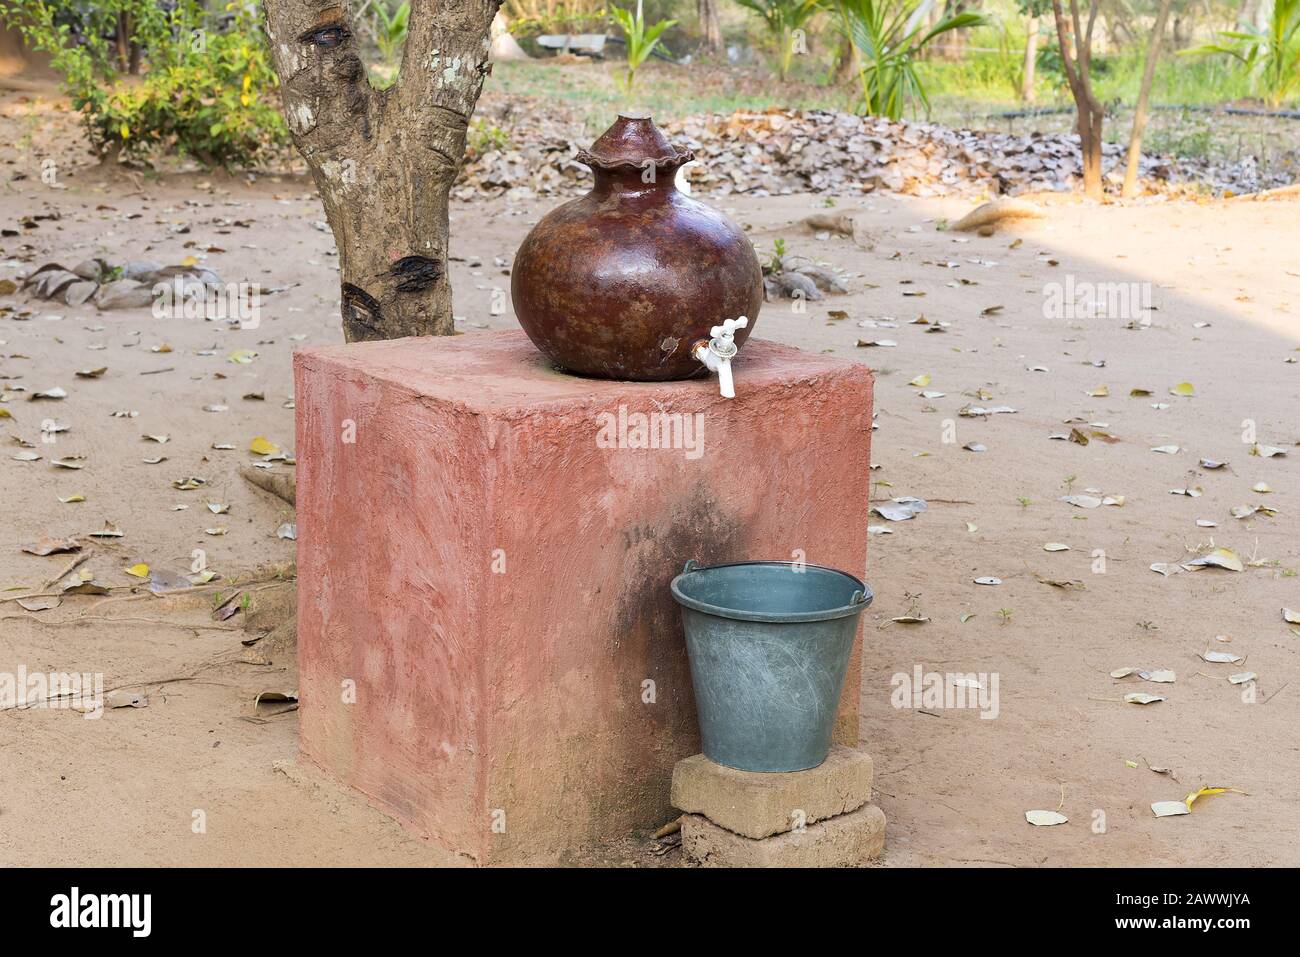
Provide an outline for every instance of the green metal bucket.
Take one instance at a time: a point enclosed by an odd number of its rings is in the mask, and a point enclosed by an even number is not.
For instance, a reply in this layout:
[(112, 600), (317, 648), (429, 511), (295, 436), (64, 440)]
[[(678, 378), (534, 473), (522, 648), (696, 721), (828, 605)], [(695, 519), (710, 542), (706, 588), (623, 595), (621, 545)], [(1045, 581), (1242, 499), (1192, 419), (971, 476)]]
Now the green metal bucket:
[(831, 568), (807, 564), (762, 561), (698, 567), (692, 559), (670, 585), (673, 597), (681, 607), (704, 753), (716, 763), (747, 771), (782, 772), (803, 770), (819, 766), (827, 758), (859, 615), (872, 601), (871, 589), (854, 576)]

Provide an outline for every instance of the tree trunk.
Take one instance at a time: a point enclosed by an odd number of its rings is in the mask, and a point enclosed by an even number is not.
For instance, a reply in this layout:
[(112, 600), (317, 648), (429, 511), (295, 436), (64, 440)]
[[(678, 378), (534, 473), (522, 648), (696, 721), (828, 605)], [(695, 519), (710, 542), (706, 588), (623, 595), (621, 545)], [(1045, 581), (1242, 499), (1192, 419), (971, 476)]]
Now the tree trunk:
[(1022, 102), (1032, 105), (1036, 99), (1035, 84), (1037, 51), (1038, 46), (1040, 19), (1036, 14), (1027, 18), (1027, 37), (1022, 70), (1020, 97)]
[(718, 55), (724, 53), (724, 45), (719, 14), (716, 0), (697, 0), (697, 11), (704, 49), (711, 54)]
[(1090, 0), (1090, 10), (1086, 30), (1081, 24), (1078, 0), (1069, 0), (1071, 19), (1068, 23), (1062, 8), (1062, 0), (1051, 0), (1058, 34), (1063, 67), (1077, 110), (1077, 127), (1081, 143), (1081, 161), (1085, 195), (1098, 200), (1103, 198), (1101, 168), (1104, 109), (1093, 93), (1090, 76), (1091, 45), (1094, 28), (1101, 0)]
[(339, 251), (343, 328), (347, 342), (418, 335), (447, 335), (453, 333), (452, 298), (447, 268), (449, 194), (463, 157), (468, 124), (490, 66), (489, 29), (500, 0), (412, 0), (408, 38), (396, 84), (382, 91), (371, 87), (346, 6), (339, 0), (265, 0), (267, 32), (289, 129), (313, 176)]
[(116, 22), (115, 39), (116, 54), (118, 62), (118, 72), (127, 73), (130, 67), (130, 37), (129, 14), (119, 11)]
[[(964, 58), (967, 44), (967, 29), (960, 29), (945, 33), (933, 43), (938, 60), (957, 62)], [(935, 7), (940, 11), (940, 19), (947, 19), (966, 12), (968, 0), (946, 0), (946, 3), (936, 3)]]
[(842, 36), (840, 42), (835, 69), (832, 79), (832, 84), (838, 86), (855, 80), (861, 72), (861, 54), (857, 47), (848, 36)]
[(1129, 198), (1135, 195), (1138, 171), (1141, 157), (1141, 146), (1148, 116), (1148, 103), (1150, 91), (1159, 56), (1162, 39), (1171, 5), (1171, 0), (1161, 0), (1149, 47), (1134, 116), (1133, 126), (1128, 147), (1125, 177), (1121, 193), (1122, 197)]
[(1173, 34), (1174, 47), (1179, 50), (1186, 48), (1191, 41), (1191, 26), (1195, 15), (1189, 11), (1187, 16), (1179, 15), (1174, 18)]

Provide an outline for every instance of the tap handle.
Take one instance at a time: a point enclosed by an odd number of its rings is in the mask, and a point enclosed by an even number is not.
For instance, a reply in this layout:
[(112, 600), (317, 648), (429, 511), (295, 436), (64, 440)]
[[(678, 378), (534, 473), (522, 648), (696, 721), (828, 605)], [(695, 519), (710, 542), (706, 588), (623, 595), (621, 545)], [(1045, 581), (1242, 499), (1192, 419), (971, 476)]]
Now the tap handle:
[(733, 337), (735, 330), (747, 327), (749, 321), (747, 317), (742, 315), (736, 319), (725, 319), (722, 325), (712, 327), (710, 332), (711, 337), (730, 339)]

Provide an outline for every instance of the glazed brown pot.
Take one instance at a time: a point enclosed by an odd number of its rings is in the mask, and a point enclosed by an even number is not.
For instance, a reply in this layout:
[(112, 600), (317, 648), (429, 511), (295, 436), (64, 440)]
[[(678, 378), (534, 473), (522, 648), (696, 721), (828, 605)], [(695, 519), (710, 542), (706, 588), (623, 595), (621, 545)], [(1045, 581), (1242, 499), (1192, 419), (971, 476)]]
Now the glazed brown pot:
[(739, 346), (752, 330), (763, 298), (762, 273), (752, 245), (740, 228), (722, 213), (681, 193), (674, 184), (676, 171), (694, 157), (690, 150), (674, 148), (646, 114), (624, 114), (589, 148), (576, 157), (592, 169), (596, 182), (591, 192), (550, 212), (533, 228), (517, 252), (512, 269), (512, 301), (519, 322), (536, 346), (562, 369), (583, 375), (621, 380), (656, 381), (686, 378), (706, 371), (690, 353), (696, 342), (709, 339), (710, 327), (745, 314), (750, 325), (734, 335)]

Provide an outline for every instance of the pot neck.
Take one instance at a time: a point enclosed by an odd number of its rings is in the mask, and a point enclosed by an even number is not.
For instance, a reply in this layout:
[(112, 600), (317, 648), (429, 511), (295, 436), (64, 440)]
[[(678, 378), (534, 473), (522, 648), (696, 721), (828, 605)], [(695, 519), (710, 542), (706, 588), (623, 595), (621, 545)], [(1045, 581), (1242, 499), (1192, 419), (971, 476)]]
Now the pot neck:
[(644, 169), (630, 168), (604, 169), (593, 167), (594, 179), (592, 194), (598, 198), (611, 197), (629, 198), (661, 196), (665, 198), (677, 192), (675, 181), (677, 171), (685, 162), (659, 166), (651, 165)]
[(628, 197), (641, 196), (669, 195), (675, 191), (675, 177), (677, 170), (694, 158), (693, 151), (673, 146), (647, 114), (628, 112), (620, 115), (613, 125), (586, 150), (579, 151), (576, 159), (592, 169), (595, 179), (594, 194), (601, 197), (615, 195)]

